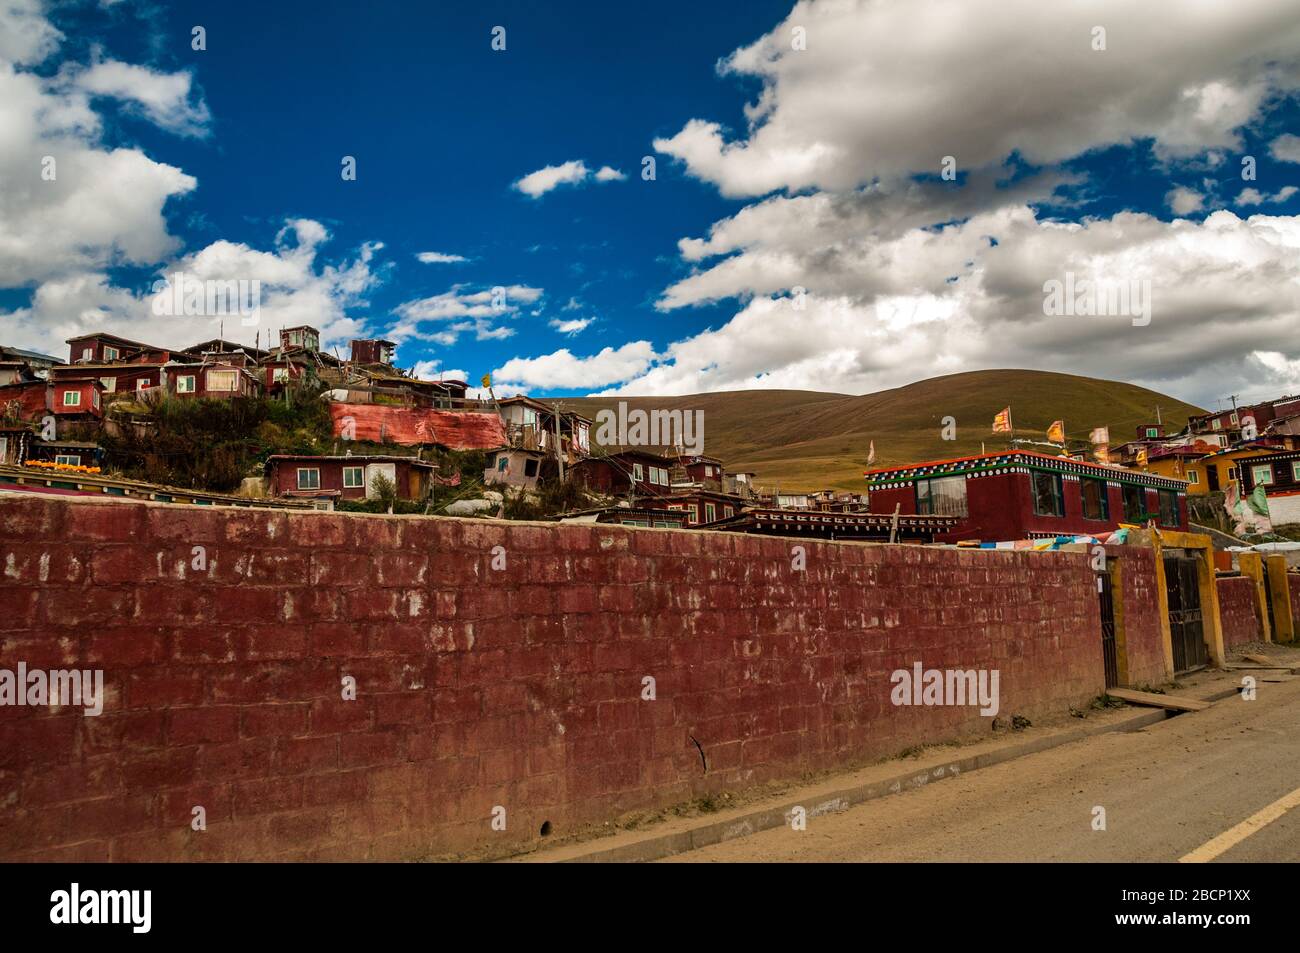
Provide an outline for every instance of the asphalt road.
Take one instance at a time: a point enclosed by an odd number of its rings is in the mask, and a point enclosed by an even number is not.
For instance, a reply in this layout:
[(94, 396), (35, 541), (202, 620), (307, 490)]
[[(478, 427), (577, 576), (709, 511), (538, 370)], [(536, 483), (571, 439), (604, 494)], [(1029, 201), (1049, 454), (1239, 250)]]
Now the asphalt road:
[[(1181, 715), (1136, 732), (1106, 734), (861, 805), (844, 812), (809, 818), (806, 831), (779, 828), (670, 858), (670, 862), (1035, 861), (1176, 861), (1198, 850), (1207, 861), (1300, 861), (1300, 680), (1280, 684), (1260, 683), (1256, 701), (1229, 698), (1204, 711)], [(1095, 807), (1105, 809), (1105, 830), (1094, 830)]]

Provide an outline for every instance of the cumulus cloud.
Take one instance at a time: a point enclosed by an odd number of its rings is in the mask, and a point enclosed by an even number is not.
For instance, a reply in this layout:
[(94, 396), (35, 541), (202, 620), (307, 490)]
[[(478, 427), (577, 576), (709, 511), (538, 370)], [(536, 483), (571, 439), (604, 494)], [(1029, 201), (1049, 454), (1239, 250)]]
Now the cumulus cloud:
[[(693, 118), (674, 135), (655, 140), (655, 148), (682, 161), (689, 173), (717, 185), (726, 196), (759, 196), (775, 190), (844, 189), (938, 171), (944, 156), (953, 156), (959, 169), (975, 169), (1001, 162), (1015, 151), (1031, 164), (1053, 165), (1092, 149), (1153, 137), (1158, 154), (1172, 159), (1240, 147), (1238, 131), (1275, 93), (1300, 87), (1300, 21), (1289, 4), (1275, 0), (1245, 0), (1227, 5), (1180, 0), (1154, 5), (1118, 0), (934, 0), (922, 5), (903, 0), (800, 0), (781, 24), (764, 37), (720, 61), (720, 73), (758, 78), (763, 89), (746, 110), (748, 129), (732, 137), (715, 120)], [(1107, 42), (1105, 51), (1093, 50), (1092, 28), (1105, 23)], [(807, 49), (794, 49), (794, 29), (804, 29)]]
[(583, 160), (573, 160), (554, 166), (548, 166), (524, 176), (514, 183), (513, 188), (535, 199), (563, 185), (576, 186), (593, 180), (602, 183), (625, 180), (628, 176), (620, 171), (609, 166), (603, 166), (595, 172), (591, 171)]
[(1275, 160), (1294, 163), (1300, 163), (1300, 137), (1290, 133), (1279, 136), (1270, 143), (1270, 154)]
[(57, 49), (64, 35), (44, 18), (39, 0), (3, 0), (0, 4), (0, 59), (14, 64), (25, 65), (37, 64), (43, 61)]
[(572, 336), (581, 332), (593, 323), (594, 318), (581, 318), (577, 319), (552, 319), (548, 324), (558, 332)]
[(596, 354), (586, 357), (577, 357), (566, 348), (535, 358), (513, 358), (491, 373), (492, 378), (508, 388), (544, 390), (583, 389), (598, 388), (641, 375), (655, 358), (654, 350), (647, 340), (626, 343), (617, 349), (606, 347)]
[(1174, 214), (1184, 216), (1200, 211), (1204, 206), (1205, 196), (1195, 190), (1179, 186), (1168, 192), (1165, 197), (1166, 204)]
[(163, 347), (180, 348), (224, 333), (226, 339), (248, 344), (277, 340), (279, 328), (308, 324), (320, 329), (324, 346), (343, 343), (366, 332), (364, 321), (348, 316), (347, 308), (367, 305), (367, 293), (381, 282), (382, 270), (375, 267), (376, 244), (361, 245), (354, 257), (335, 263), (323, 261), (319, 247), (328, 240), (328, 232), (316, 221), (301, 219), (288, 222), (277, 235), (272, 250), (261, 250), (222, 239), (157, 269), (156, 285), (165, 296), (164, 284), (180, 273), (188, 281), (260, 281), (260, 304), (256, 324), (245, 324), (243, 315), (156, 314), (155, 285), (134, 290), (113, 287), (105, 273), (84, 271), (45, 281), (36, 288), (30, 306), (0, 313), (8, 342), (52, 354), (65, 353), (65, 339), (100, 330)]
[[(1071, 224), (1040, 218), (1027, 206), (1013, 205), (941, 228), (909, 230), (886, 242), (846, 238), (827, 247), (791, 247), (778, 229), (669, 293), (676, 307), (709, 299), (718, 287), (761, 286), (773, 279), (807, 287), (806, 295), (757, 293), (724, 325), (670, 344), (654, 367), (615, 388), (613, 392), (674, 394), (765, 387), (869, 391), (964, 369), (1027, 366), (1142, 382), (1210, 401), (1224, 380), (1250, 373), (1261, 341), (1290, 346), (1300, 322), (1300, 218), (1257, 215), (1244, 219), (1222, 210), (1197, 223), (1128, 212)], [(1044, 283), (1067, 274), (1110, 283), (1150, 283), (1151, 323), (1135, 327), (1132, 316), (1061, 317), (1044, 314)]]
[(466, 257), (455, 254), (449, 254), (429, 251), (418, 253), (416, 256), (419, 261), (426, 264), (449, 263), (462, 263), (468, 261)]
[(524, 306), (537, 302), (543, 295), (543, 289), (522, 285), (498, 286), (473, 290), (466, 284), (458, 284), (443, 293), (402, 303), (393, 312), (400, 318), (386, 333), (396, 343), (411, 339), (424, 340), (445, 346), (453, 344), (464, 333), (473, 331), (478, 341), (505, 339), (515, 334), (515, 328), (497, 322), (515, 317)]
[(1286, 202), (1300, 191), (1297, 186), (1285, 186), (1276, 193), (1265, 194), (1254, 188), (1244, 188), (1238, 195), (1235, 201), (1236, 205), (1243, 207)]
[(112, 263), (151, 264), (177, 249), (179, 243), (169, 234), (163, 212), (166, 202), (194, 190), (197, 181), (177, 168), (155, 161), (136, 148), (106, 148), (100, 144), (100, 120), (77, 91), (55, 91), (48, 81), (0, 61), (0, 180), (5, 183), (0, 209), (0, 286), (23, 286), (68, 274), (97, 269)]
[(72, 82), (76, 88), (94, 97), (108, 97), (118, 100), (160, 127), (181, 135), (199, 136), (207, 134), (210, 115), (206, 102), (192, 95), (192, 75), (187, 71), (164, 73), (141, 66), (113, 60), (105, 60), (76, 75)]

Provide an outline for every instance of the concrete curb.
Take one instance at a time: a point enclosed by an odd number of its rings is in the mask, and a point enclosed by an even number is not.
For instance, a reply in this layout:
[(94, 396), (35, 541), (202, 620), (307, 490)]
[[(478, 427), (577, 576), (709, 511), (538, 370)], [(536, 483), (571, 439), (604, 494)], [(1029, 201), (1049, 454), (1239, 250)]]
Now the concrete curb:
[[(913, 770), (878, 781), (820, 795), (810, 804), (807, 799), (790, 801), (775, 807), (758, 809), (722, 820), (709, 822), (690, 829), (652, 837), (615, 847), (601, 848), (594, 841), (589, 852), (557, 860), (561, 863), (631, 863), (652, 861), (786, 825), (794, 808), (803, 806), (809, 818), (843, 811), (859, 804), (947, 779), (1092, 737), (1119, 731), (1135, 731), (1164, 721), (1176, 714), (1158, 709), (1137, 712), (1131, 717), (1106, 725), (1084, 727), (957, 759), (919, 771)], [(1201, 696), (1201, 700), (1214, 702), (1239, 694), (1235, 687)]]

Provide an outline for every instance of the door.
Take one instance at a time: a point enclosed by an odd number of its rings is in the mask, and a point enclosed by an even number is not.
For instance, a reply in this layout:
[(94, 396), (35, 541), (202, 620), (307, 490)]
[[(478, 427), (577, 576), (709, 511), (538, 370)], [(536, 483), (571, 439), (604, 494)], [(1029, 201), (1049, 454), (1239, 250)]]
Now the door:
[(376, 476), (382, 475), (396, 487), (396, 463), (373, 463), (367, 465), (365, 474), (366, 484), (366, 499), (373, 499), (379, 498), (373, 486)]
[(1101, 617), (1102, 650), (1105, 674), (1105, 688), (1119, 687), (1117, 648), (1112, 581), (1109, 573), (1104, 572), (1097, 575)]
[(1204, 637), (1202, 611), (1200, 600), (1197, 558), (1180, 555), (1165, 555), (1164, 560), (1171, 638), (1175, 672), (1182, 673), (1203, 667), (1208, 663), (1208, 652)]
[(1206, 468), (1207, 482), (1207, 488), (1210, 493), (1218, 492), (1220, 488), (1218, 467), (1214, 464), (1207, 464)]

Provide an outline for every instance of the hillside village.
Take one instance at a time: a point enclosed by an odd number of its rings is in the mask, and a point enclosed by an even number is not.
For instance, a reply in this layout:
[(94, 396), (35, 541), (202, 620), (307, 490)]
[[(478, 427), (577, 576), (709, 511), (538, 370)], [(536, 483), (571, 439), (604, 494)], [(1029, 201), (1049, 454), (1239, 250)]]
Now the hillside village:
[(278, 343), (265, 349), (216, 338), (175, 351), (101, 332), (68, 339), (68, 360), (0, 345), (0, 489), (21, 492), (138, 497), (165, 502), (535, 519), (816, 537), (1039, 548), (1145, 525), (1182, 530), (1195, 523), (1258, 541), (1300, 522), (1300, 396), (1190, 417), (1180, 429), (1158, 421), (1140, 425), (1131, 439), (1113, 448), (1106, 428), (1093, 431), (1089, 441), (1065, 441), (1063, 424), (1045, 440), (1018, 437), (1009, 408), (994, 421), (984, 453), (866, 470), (864, 492), (782, 490), (693, 446), (625, 446), (599, 442), (594, 419), (556, 402), (519, 395), (498, 399), (469, 398), (465, 380), (423, 380), (396, 366), (393, 341), (353, 340), (346, 359), (321, 348), (318, 329), (302, 326), (281, 330)]

